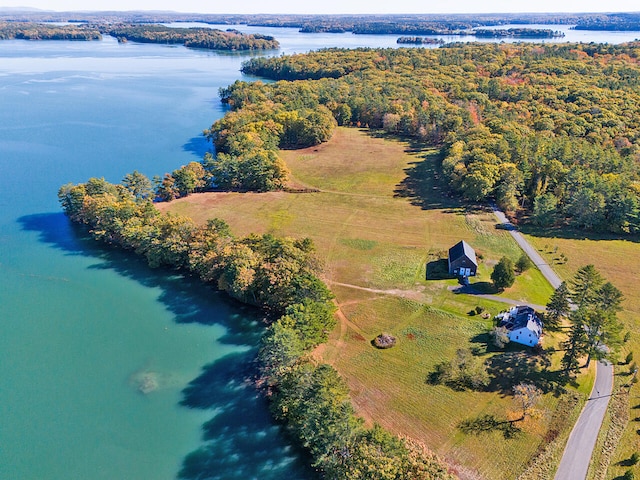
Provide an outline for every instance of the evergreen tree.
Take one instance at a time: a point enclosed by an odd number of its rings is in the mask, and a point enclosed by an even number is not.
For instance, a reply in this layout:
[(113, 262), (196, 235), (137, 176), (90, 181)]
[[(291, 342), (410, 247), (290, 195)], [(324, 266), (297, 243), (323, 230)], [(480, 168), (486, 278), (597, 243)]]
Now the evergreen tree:
[(579, 309), (587, 305), (591, 305), (595, 303), (599, 289), (603, 283), (603, 279), (601, 275), (591, 263), (579, 269), (571, 283), (571, 292), (570, 299), (576, 306)]
[(568, 373), (573, 373), (577, 372), (579, 368), (579, 364), (578, 360), (585, 348), (586, 342), (586, 337), (583, 325), (574, 323), (571, 327), (568, 337), (562, 344), (562, 346), (565, 352), (561, 362), (564, 371)]
[(151, 197), (154, 193), (153, 185), (152, 184), (148, 177), (134, 169), (133, 173), (129, 173), (124, 176), (122, 183), (132, 194), (137, 199), (146, 199)]
[(599, 288), (596, 297), (597, 307), (602, 310), (607, 314), (614, 315), (622, 309), (621, 304), (623, 297), (622, 292), (614, 286), (611, 282), (607, 282)]
[(567, 370), (575, 369), (579, 357), (586, 355), (587, 359), (585, 366), (589, 366), (591, 359), (601, 360), (610, 357), (612, 352), (621, 344), (620, 333), (623, 328), (616, 315), (621, 307), (622, 293), (609, 282), (605, 283), (602, 277), (593, 265), (587, 265), (579, 269), (571, 283), (573, 288), (570, 296), (576, 308), (570, 315), (572, 326), (569, 338), (565, 344), (566, 351), (563, 364)]
[(545, 193), (536, 197), (534, 202), (533, 215), (532, 215), (534, 223), (542, 227), (553, 225), (555, 222), (555, 217), (557, 209), (557, 204), (558, 202), (556, 196), (551, 193)]
[(601, 309), (594, 308), (592, 309), (578, 310), (575, 314), (576, 318), (576, 322), (581, 323), (585, 331), (586, 337), (586, 343), (584, 347), (584, 352), (587, 356), (585, 367), (588, 367), (592, 359), (602, 360), (610, 357), (612, 351), (620, 344), (620, 340), (619, 336), (622, 326), (614, 315), (611, 315)]
[(555, 290), (546, 306), (545, 326), (550, 329), (556, 329), (560, 324), (561, 320), (569, 314), (570, 310), (569, 296), (570, 294), (566, 282), (562, 282), (559, 287)]

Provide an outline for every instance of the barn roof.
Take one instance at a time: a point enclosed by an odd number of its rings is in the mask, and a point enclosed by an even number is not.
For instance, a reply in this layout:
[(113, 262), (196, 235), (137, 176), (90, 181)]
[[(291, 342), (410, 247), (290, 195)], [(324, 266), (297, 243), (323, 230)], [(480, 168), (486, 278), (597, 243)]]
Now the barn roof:
[(458, 243), (449, 249), (449, 260), (453, 261), (465, 256), (470, 260), (477, 266), (476, 254), (473, 248), (466, 242), (463, 240)]

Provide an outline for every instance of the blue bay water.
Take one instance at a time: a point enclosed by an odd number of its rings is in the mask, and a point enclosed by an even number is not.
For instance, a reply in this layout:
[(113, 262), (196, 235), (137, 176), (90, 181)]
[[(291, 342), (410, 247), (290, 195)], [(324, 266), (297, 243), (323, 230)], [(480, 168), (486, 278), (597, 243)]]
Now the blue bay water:
[(5, 181), (0, 206), (0, 479), (174, 479), (182, 468), (184, 478), (197, 478), (206, 469), (216, 478), (312, 478), (312, 473), (270, 419), (265, 403), (245, 381), (261, 330), (256, 313), (226, 299), (210, 289), (170, 272), (150, 270), (139, 259), (86, 240), (61, 214), (56, 195), (59, 185), (98, 176), (116, 182), (135, 168), (150, 176), (170, 171), (187, 162), (200, 159), (208, 147), (200, 132), (223, 114), (216, 90), (238, 79), (241, 57), (165, 46), (125, 44), (109, 39), (98, 43), (0, 41), (0, 170)]
[[(200, 132), (225, 113), (216, 90), (242, 77), (238, 69), (247, 55), (216, 53), (162, 45), (119, 44), (112, 38), (97, 42), (0, 42), (0, 170), (3, 179), (0, 204), (0, 479), (144, 479), (200, 478), (205, 470), (211, 478), (230, 479), (315, 478), (305, 461), (270, 420), (265, 403), (245, 381), (262, 328), (256, 313), (228, 300), (209, 288), (170, 272), (149, 269), (139, 259), (88, 240), (61, 214), (56, 195), (59, 185), (98, 176), (115, 183), (134, 168), (150, 176), (163, 174), (200, 157), (209, 148)], [(239, 30), (272, 34), (281, 41), (281, 49), (267, 54), (301, 52), (324, 47), (394, 47), (396, 37), (343, 34), (299, 34), (296, 30), (238, 26)], [(640, 37), (640, 33), (580, 32), (580, 39), (616, 43)]]

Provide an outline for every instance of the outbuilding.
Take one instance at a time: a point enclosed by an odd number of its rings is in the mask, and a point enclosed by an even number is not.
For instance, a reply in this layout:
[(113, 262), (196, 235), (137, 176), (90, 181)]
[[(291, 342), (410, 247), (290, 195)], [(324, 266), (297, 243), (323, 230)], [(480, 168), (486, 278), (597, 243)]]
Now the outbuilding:
[(458, 243), (449, 249), (448, 260), (449, 274), (464, 278), (476, 275), (478, 266), (475, 251), (468, 243), (463, 240)]

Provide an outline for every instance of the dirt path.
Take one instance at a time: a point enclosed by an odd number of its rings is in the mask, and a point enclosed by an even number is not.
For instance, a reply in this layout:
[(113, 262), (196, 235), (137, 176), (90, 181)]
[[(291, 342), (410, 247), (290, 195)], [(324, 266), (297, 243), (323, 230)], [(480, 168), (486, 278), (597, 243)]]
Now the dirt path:
[(335, 314), (338, 319), (339, 333), (335, 348), (331, 349), (327, 349), (327, 344), (322, 344), (317, 347), (313, 354), (315, 358), (322, 359), (329, 364), (334, 365), (338, 355), (345, 342), (345, 338), (349, 332), (350, 329), (362, 337), (366, 339), (366, 335), (364, 331), (354, 323), (349, 320), (340, 308), (340, 304), (335, 300), (334, 300), (337, 310)]
[(370, 288), (349, 284), (342, 283), (330, 280), (325, 280), (329, 284), (368, 292), (378, 294), (396, 296), (404, 298), (408, 298), (418, 300), (422, 299), (422, 291), (419, 289), (406, 290), (396, 289), (386, 289), (388, 290)]

